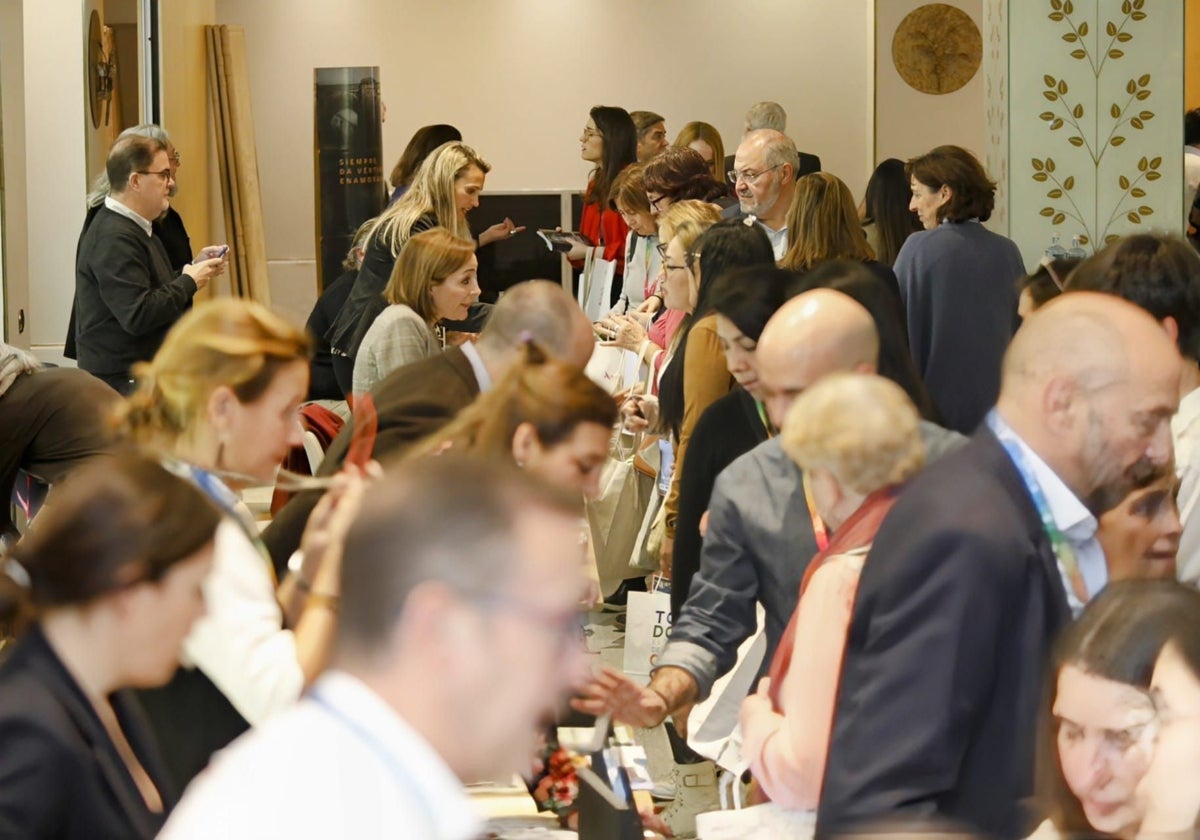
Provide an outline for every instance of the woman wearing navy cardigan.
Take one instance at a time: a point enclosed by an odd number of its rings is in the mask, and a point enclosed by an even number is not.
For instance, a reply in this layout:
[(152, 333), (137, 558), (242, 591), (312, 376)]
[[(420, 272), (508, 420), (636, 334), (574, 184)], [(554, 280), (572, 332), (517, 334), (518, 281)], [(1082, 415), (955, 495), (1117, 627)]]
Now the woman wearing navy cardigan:
[(910, 235), (899, 252), (894, 268), (905, 305), (912, 356), (946, 427), (967, 435), (973, 432), (998, 397), (1002, 357), (1018, 324), (1016, 279), (1025, 273), (1019, 249), (1010, 239), (985, 229), (981, 223), (989, 219), (994, 206), (995, 186), (977, 159), (959, 146), (940, 146), (907, 162), (905, 169), (913, 192), (909, 208), (916, 212), (925, 230)]

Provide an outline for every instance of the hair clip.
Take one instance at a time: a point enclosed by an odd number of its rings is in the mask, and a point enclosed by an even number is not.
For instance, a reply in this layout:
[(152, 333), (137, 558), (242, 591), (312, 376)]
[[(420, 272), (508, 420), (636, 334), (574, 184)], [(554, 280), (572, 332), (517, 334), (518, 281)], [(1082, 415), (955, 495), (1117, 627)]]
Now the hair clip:
[(11, 558), (5, 561), (3, 569), (5, 574), (22, 589), (27, 590), (31, 589), (31, 580), (27, 570), (17, 561)]

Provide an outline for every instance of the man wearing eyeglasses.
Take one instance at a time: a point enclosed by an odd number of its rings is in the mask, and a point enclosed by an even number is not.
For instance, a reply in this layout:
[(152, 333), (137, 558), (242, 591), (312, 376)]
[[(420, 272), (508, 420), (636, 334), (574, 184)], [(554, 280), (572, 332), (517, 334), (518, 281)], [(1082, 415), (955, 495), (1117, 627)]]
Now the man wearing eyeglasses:
[(130, 136), (116, 141), (105, 164), (111, 191), (78, 245), (76, 280), (77, 352), (79, 367), (102, 379), (124, 395), (133, 389), (130, 370), (134, 362), (151, 360), (170, 327), (190, 305), (193, 295), (224, 270), (224, 256), (200, 260), (183, 267), (181, 274), (173, 271), (163, 241), (153, 235), (152, 221), (168, 210), (174, 171), (166, 145), (152, 137)]
[(793, 142), (781, 132), (771, 129), (759, 129), (745, 135), (734, 156), (734, 168), (726, 174), (734, 186), (739, 207), (731, 207), (723, 213), (726, 217), (753, 216), (769, 237), (777, 260), (782, 258), (787, 250), (787, 216), (795, 190), (796, 173), (799, 166), (799, 155)]
[(290, 837), (429, 840), (467, 840), (482, 837), (482, 819), (461, 786), (465, 783), (506, 779), (530, 766), (537, 731), (566, 692), (587, 676), (589, 661), (580, 633), (579, 603), (585, 591), (584, 552), (579, 540), (579, 502), (509, 466), (447, 455), (409, 462), (371, 487), (341, 544), (343, 582), (331, 665), (299, 702), (233, 743), (194, 781), (161, 835), (163, 839)]

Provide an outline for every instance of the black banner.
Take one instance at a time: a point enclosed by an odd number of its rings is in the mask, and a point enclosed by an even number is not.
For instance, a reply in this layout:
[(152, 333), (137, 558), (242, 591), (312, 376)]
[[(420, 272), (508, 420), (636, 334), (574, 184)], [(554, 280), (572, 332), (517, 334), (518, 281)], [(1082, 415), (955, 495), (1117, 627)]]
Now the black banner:
[(314, 142), (317, 192), (316, 199), (316, 225), (318, 289), (337, 278), (343, 271), (341, 264), (352, 244), (354, 233), (363, 222), (379, 214), (386, 205), (387, 196), (382, 163), (382, 110), (378, 67), (316, 68), (314, 72)]

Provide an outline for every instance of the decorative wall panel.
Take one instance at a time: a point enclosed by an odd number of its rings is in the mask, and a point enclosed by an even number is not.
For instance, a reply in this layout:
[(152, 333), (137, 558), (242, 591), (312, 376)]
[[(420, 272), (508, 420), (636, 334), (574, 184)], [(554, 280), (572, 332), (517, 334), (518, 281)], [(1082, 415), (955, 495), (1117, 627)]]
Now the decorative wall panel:
[(1008, 4), (1009, 104), (1009, 230), (1030, 266), (1058, 231), (1066, 245), (1077, 234), (1088, 252), (1127, 233), (1147, 229), (1181, 231), (1183, 218), (1181, 192), (1183, 5), (1142, 0), (1041, 0)]

